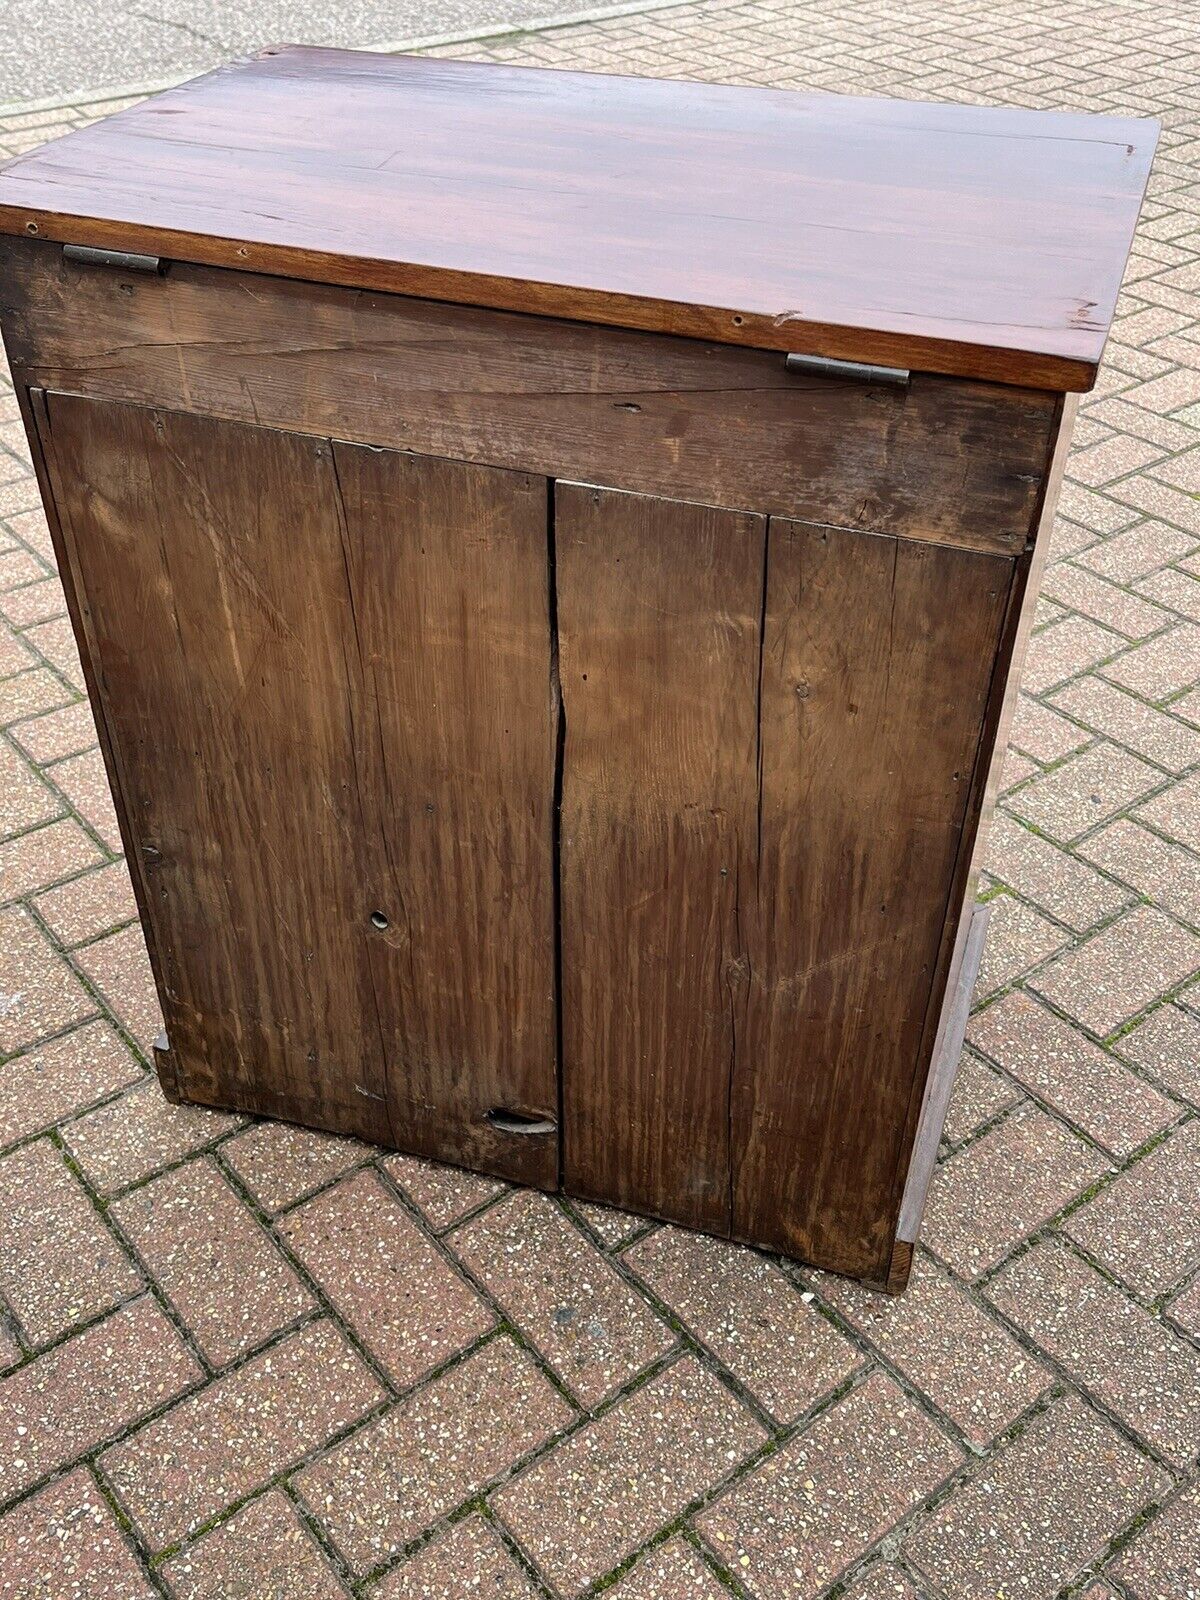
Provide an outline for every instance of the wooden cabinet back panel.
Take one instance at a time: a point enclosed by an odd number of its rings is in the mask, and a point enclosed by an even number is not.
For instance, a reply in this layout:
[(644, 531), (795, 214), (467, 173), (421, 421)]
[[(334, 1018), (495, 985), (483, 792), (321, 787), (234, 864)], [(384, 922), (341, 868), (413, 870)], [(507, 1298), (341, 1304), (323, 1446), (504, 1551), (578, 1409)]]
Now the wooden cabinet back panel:
[(375, 880), (386, 927), (371, 942), (379, 957), (378, 997), (389, 1049), (389, 1106), (396, 1143), (422, 1154), (484, 1167), (515, 1179), (553, 1186), (559, 1176), (556, 1134), (507, 1134), (486, 1121), (491, 1111), (556, 1123), (557, 1093), (552, 825), (557, 722), (551, 646), (547, 480), (486, 467), (337, 443), (333, 448), (343, 514), (355, 631), (373, 720), (356, 730), (364, 794), (378, 798), (369, 835), (379, 852)]
[(378, 454), (258, 428), (50, 393), (42, 399), (43, 441), (59, 482), (59, 513), (82, 594), (82, 614), (144, 874), (171, 1049), (186, 1097), (281, 1115), (547, 1185), (557, 1181), (556, 1140), (503, 1134), (484, 1120), (493, 1107), (554, 1111), (556, 1105), (550, 848), (553, 763), (544, 482), (473, 466)]
[[(1024, 571), (1060, 406), (1055, 396), (916, 376), (906, 389), (791, 377), (776, 354), (182, 266), (161, 277), (70, 267), (35, 241), (5, 241), (5, 333), (18, 383), (50, 386), (39, 411), (90, 657), (139, 862), (153, 954), (184, 1095), (337, 1129), (546, 1187), (562, 1177), (569, 1190), (750, 1240), (876, 1280), (884, 1277), (966, 845), (981, 794), (979, 766), (1013, 575)], [(546, 1131), (521, 1134), (488, 1118), (497, 1110), (540, 1121)]]

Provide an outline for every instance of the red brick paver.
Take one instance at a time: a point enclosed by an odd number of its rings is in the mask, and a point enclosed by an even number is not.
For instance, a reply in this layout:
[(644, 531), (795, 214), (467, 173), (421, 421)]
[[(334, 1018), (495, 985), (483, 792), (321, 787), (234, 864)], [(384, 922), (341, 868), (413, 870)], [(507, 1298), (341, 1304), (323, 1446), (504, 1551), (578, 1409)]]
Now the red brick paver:
[(288, 1214), (281, 1227), (283, 1236), (331, 1301), (399, 1387), (405, 1388), (469, 1345), (493, 1325), (494, 1315), (443, 1257), (375, 1172), (354, 1175)]
[(459, 1596), (486, 1596), (488, 1600), (537, 1600), (538, 1592), (526, 1571), (506, 1547), (500, 1535), (477, 1514), (464, 1519), (427, 1545), (370, 1591), (373, 1600), (459, 1600)]
[(45, 1139), (15, 1150), (0, 1160), (0, 1289), (31, 1345), (44, 1345), (141, 1291), (144, 1280), (103, 1221), (90, 1196), (67, 1167), (60, 1152)]
[(298, 1475), (295, 1486), (353, 1570), (366, 1571), (403, 1548), (496, 1480), (572, 1421), (575, 1413), (528, 1357), (505, 1336), (493, 1340)]
[(253, 1501), (162, 1567), (176, 1600), (310, 1600), (342, 1600), (347, 1592), (290, 1501), (276, 1489)]
[(1111, 1282), (1059, 1242), (1044, 1241), (1018, 1259), (988, 1286), (987, 1297), (1130, 1429), (1183, 1469), (1195, 1458), (1200, 1438), (1200, 1351), (1129, 1300)]
[(659, 1229), (627, 1252), (624, 1259), (770, 1414), (783, 1422), (792, 1422), (852, 1375), (863, 1362), (862, 1352), (836, 1330), (774, 1264), (760, 1254), (677, 1228)]
[[(440, 53), (547, 65), (1162, 117), (1164, 135), (1102, 372), (1082, 404), (986, 860), (994, 919), (910, 1293), (899, 1302), (765, 1256), (592, 1206), (572, 1205), (349, 1141), (165, 1102), (145, 1056), (158, 1018), (104, 771), (12, 391), (0, 376), (0, 1600), (333, 1600), (565, 1600), (597, 1582), (616, 1600), (970, 1600), (1197, 1600), (1197, 1401), (1200, 1316), (1200, 38), (1190, 0), (1059, 1), (704, 0), (664, 10), (444, 47)], [(0, 120), (0, 156), (106, 109), (68, 106)]]
[(712, 1490), (767, 1439), (765, 1431), (711, 1373), (688, 1355), (591, 1423), (501, 1491), (495, 1500), (499, 1515), (559, 1591), (574, 1596), (618, 1564), (663, 1525), (677, 1518), (691, 1502)]
[(1098, 1555), (1146, 1501), (1161, 1493), (1171, 1480), (1080, 1401), (1068, 1398), (1037, 1418), (982, 1471), (953, 1492), (904, 1544), (904, 1551), (922, 1574), (956, 1600), (995, 1600), (995, 1596), (1018, 1592), (1032, 1600), (1052, 1600), (1064, 1583)]
[(583, 1406), (593, 1407), (627, 1383), (671, 1346), (674, 1336), (649, 1306), (551, 1199), (532, 1191), (517, 1192), (450, 1236), (451, 1249), (535, 1343), (541, 1354)]
[(1194, 1483), (1173, 1499), (1158, 1516), (1141, 1532), (1114, 1565), (1113, 1574), (1133, 1600), (1192, 1600), (1200, 1589), (1200, 1487)]
[(20, 1492), (154, 1412), (202, 1378), (202, 1370), (155, 1303), (147, 1296), (15, 1370), (0, 1383), (0, 1503)]
[(359, 1419), (384, 1397), (381, 1386), (337, 1329), (323, 1320), (303, 1328), (150, 1423), (100, 1457), (100, 1466), (151, 1549), (161, 1550), (189, 1534)]
[(875, 1373), (726, 1494), (700, 1518), (701, 1531), (719, 1557), (733, 1569), (755, 1600), (786, 1600), (817, 1593), (843, 1572), (961, 1465), (961, 1451), (888, 1379)]
[(174, 1170), (136, 1189), (108, 1211), (189, 1329), (200, 1350), (215, 1369), (251, 1352), (314, 1307), (312, 1296), (211, 1160), (202, 1159)]
[(675, 1538), (644, 1556), (609, 1592), (615, 1600), (723, 1600), (728, 1592), (699, 1555), (680, 1538)]
[(961, 1431), (974, 1446), (985, 1446), (1024, 1413), (1052, 1383), (1052, 1373), (978, 1305), (954, 1277), (921, 1258), (904, 1297), (892, 1300), (848, 1281), (823, 1275), (820, 1286), (825, 1297), (895, 1368)]
[(157, 1596), (98, 1486), (85, 1469), (77, 1469), (25, 1500), (0, 1521), (0, 1600), (66, 1600), (70, 1597), (101, 1597), (105, 1600), (157, 1600)]

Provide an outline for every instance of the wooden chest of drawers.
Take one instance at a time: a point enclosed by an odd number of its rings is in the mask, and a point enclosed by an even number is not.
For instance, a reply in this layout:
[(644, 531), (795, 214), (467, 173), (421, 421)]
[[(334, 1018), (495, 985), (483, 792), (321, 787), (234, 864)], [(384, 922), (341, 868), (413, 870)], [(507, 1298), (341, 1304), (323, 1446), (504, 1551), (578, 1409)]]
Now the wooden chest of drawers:
[(68, 593), (167, 1026), (155, 1054), (169, 1096), (277, 1116), (677, 1221), (897, 1288), (903, 1286), (959, 1048), (981, 935), (974, 876), (1075, 402), (1094, 378), (1154, 145), (1149, 123), (826, 98), (289, 48), (237, 63), (16, 161), (0, 177), (0, 315)]

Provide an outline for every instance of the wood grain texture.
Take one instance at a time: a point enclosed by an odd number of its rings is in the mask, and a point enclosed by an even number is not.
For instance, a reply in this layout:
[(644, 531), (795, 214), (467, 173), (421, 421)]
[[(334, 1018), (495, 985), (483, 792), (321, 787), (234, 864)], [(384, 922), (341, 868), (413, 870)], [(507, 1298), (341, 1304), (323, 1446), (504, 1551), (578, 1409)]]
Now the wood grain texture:
[(0, 231), (377, 290), (1057, 389), (1086, 389), (1094, 382), (1157, 137), (1156, 123), (1116, 118), (862, 99), (288, 47), (239, 61), (17, 158), (0, 175)]
[(563, 1171), (567, 1191), (723, 1233), (729, 1229), (729, 1089), (744, 982), (738, 909), (754, 835), (757, 683), (765, 521), (762, 517), (560, 483), (556, 487), (556, 553), (560, 668), (565, 724), (561, 826)]
[[(536, 676), (538, 694), (511, 695), (510, 727), (528, 710), (541, 721), (540, 770), (527, 781), (542, 797), (546, 836), (554, 770), (547, 699), (544, 487), (472, 467), (417, 463), (339, 453), (354, 491), (347, 502), (330, 442), (53, 393), (43, 397), (45, 442), (54, 462), (64, 531), (80, 582), (82, 637), (123, 774), (126, 815), (143, 878), (174, 1073), (186, 1099), (264, 1112), (552, 1185), (558, 1172), (554, 1143), (498, 1133), (481, 1120), (493, 1103), (554, 1103), (553, 1017), (543, 960), (550, 938), (548, 860), (541, 889), (521, 878), (520, 857), (499, 865), (490, 817), (480, 816), (479, 854), (448, 830), (445, 840), (455, 871), (433, 851), (406, 861), (390, 853), (397, 834), (411, 847), (424, 805), (471, 809), (438, 766), (440, 716), (470, 726), (458, 698), (491, 672), (490, 708)], [(387, 480), (398, 504), (436, 536), (436, 551), (397, 631), (391, 602), (405, 586), (379, 547), (386, 535), (371, 493)], [(416, 659), (417, 644), (445, 664), (434, 635), (461, 631), (464, 577), (476, 583), (485, 562), (496, 595), (459, 672), (429, 697), (429, 658)], [(525, 1020), (516, 1044), (490, 1056), (496, 1019), (479, 1022), (504, 970), (510, 1014)], [(471, 951), (447, 949), (445, 896), (475, 897)], [(541, 625), (530, 657), (506, 653), (524, 618), (502, 616), (508, 595), (536, 614), (541, 593)], [(512, 944), (538, 922), (539, 943)], [(373, 928), (370, 916), (382, 908), (389, 927)], [(458, 1072), (462, 1058), (474, 1063), (469, 1084)], [(538, 752), (533, 730), (522, 753)], [(528, 998), (513, 993), (529, 977)]]
[[(1050, 557), (1052, 529), (1079, 400), (1070, 394), (1061, 397), (1049, 461), (1042, 474), (1035, 532), (1028, 551), (1016, 560), (997, 656), (964, 823), (921, 1048), (922, 1060), (928, 1053), (935, 1071), (939, 1040), (948, 1027), (955, 1002), (954, 970), (964, 955), (976, 912), (976, 899), (1029, 637), (1034, 623), (1043, 572)], [(893, 1205), (898, 1215), (898, 1230), (907, 1224), (908, 1196), (922, 1139), (936, 1143), (932, 1129), (926, 1129), (926, 1100), (933, 1085), (927, 1078), (921, 1099), (914, 1093), (908, 1108), (903, 1145), (912, 1151), (907, 1165), (898, 1170)]]
[(355, 635), (374, 722), (354, 728), (363, 792), (377, 798), (376, 899), (389, 924), (370, 943), (382, 955), (379, 991), (389, 1049), (388, 1093), (394, 1141), (408, 1150), (549, 1188), (558, 1183), (558, 1131), (513, 1136), (487, 1122), (488, 1112), (502, 1111), (556, 1123), (558, 1116), (552, 834), (558, 704), (552, 672), (548, 575), (548, 488), (546, 480), (475, 465), (337, 443), (333, 449), (343, 512)]
[(886, 1279), (895, 1223), (893, 1192), (904, 1157), (908, 1107), (924, 1082), (923, 1033), (1014, 563), (998, 557), (849, 534), (772, 519), (769, 534), (761, 694), (761, 744), (756, 896), (743, 915), (749, 971), (747, 1017), (733, 1082), (733, 1232), (737, 1236), (859, 1276)]
[(68, 264), (53, 245), (0, 238), (0, 315), (13, 368), (29, 383), (407, 449), (728, 507), (1016, 554), (1030, 538), (1059, 401), (1043, 392), (917, 376), (906, 389), (790, 374), (777, 354), (657, 336), (181, 266), (162, 277)]
[[(100, 688), (129, 785), (127, 797), (140, 857), (151, 885), (151, 915), (165, 972), (164, 1015), (188, 1096), (277, 1112), (291, 1106), (308, 1121), (345, 1124), (368, 1137), (387, 1137), (385, 1068), (378, 1028), (360, 1028), (373, 1009), (364, 906), (345, 837), (357, 823), (357, 779), (347, 705), (362, 689), (348, 677), (343, 646), (348, 606), (328, 446), (275, 433), (216, 426), (198, 418), (46, 395), (49, 440), (65, 497), (60, 509), (82, 581), (84, 610), (94, 643)], [(342, 1080), (341, 1063), (352, 1064), (352, 1082)]]

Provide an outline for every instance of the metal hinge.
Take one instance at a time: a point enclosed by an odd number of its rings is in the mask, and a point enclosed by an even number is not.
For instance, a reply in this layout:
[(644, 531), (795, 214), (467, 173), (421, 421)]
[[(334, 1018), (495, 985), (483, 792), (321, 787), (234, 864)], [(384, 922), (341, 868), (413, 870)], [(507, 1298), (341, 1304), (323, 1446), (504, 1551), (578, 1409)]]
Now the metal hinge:
[(788, 353), (785, 359), (785, 368), (790, 372), (803, 373), (850, 381), (907, 385), (910, 379), (910, 370), (811, 355)]
[(162, 275), (166, 271), (167, 263), (163, 258), (153, 255), (133, 253), (71, 244), (63, 246), (63, 259), (80, 264), (103, 266), (128, 271), (138, 271)]

